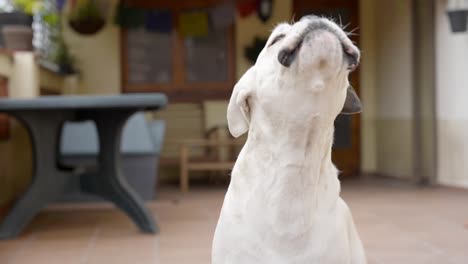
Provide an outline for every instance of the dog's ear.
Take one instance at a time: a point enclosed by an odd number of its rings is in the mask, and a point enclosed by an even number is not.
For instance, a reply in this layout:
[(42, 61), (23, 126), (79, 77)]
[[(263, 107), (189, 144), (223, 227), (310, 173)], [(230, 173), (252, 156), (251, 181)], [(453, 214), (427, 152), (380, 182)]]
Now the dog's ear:
[(227, 111), (227, 115), (228, 125), (229, 130), (232, 135), (237, 138), (248, 131), (250, 122), (250, 111), (249, 100), (251, 92), (256, 80), (254, 66), (247, 71), (237, 83), (234, 87), (229, 103)]
[(362, 105), (360, 100), (357, 94), (352, 86), (350, 84), (347, 89), (347, 93), (346, 98), (341, 114), (354, 114), (362, 112)]

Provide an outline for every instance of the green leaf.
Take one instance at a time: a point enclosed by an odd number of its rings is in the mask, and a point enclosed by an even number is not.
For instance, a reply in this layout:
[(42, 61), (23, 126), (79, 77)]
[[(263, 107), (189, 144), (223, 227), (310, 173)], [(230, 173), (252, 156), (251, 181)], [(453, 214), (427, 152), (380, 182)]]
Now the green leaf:
[(42, 1), (40, 0), (14, 0), (12, 4), (16, 7), (15, 8), (23, 12), (31, 15), (33, 14), (40, 9), (42, 5)]
[(95, 1), (89, 0), (78, 0), (75, 7), (72, 11), (70, 16), (72, 20), (78, 21), (91, 20), (102, 20), (105, 18), (104, 17)]
[(43, 20), (50, 26), (54, 26), (58, 25), (59, 21), (59, 17), (58, 14), (54, 13), (48, 13), (50, 14), (46, 14), (43, 16)]

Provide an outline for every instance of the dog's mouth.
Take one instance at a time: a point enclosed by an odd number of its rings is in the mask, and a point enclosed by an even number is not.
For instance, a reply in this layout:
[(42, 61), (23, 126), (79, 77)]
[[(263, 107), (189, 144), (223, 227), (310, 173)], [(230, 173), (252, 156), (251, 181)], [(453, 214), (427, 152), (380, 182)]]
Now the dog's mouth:
[(319, 18), (313, 16), (312, 20), (299, 37), (293, 46), (285, 47), (280, 50), (277, 57), (279, 63), (285, 67), (289, 68), (296, 59), (299, 52), (306, 36), (313, 31), (320, 30), (324, 30), (330, 32), (336, 36), (340, 42), (342, 46), (343, 54), (344, 58), (343, 59), (347, 65), (348, 70), (352, 71), (358, 66), (360, 57), (359, 52), (350, 46), (345, 33), (343, 32), (338, 32), (336, 28), (329, 27), (331, 26)]

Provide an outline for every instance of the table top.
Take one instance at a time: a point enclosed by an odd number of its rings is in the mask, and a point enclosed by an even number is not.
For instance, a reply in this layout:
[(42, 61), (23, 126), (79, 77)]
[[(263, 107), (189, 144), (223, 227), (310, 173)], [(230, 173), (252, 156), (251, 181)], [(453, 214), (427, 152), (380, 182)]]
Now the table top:
[(158, 109), (164, 107), (168, 102), (167, 98), (164, 94), (158, 93), (138, 93), (133, 94), (89, 96), (45, 96), (29, 99), (0, 99), (0, 111), (8, 112), (9, 111), (36, 110), (60, 110), (113, 109)]

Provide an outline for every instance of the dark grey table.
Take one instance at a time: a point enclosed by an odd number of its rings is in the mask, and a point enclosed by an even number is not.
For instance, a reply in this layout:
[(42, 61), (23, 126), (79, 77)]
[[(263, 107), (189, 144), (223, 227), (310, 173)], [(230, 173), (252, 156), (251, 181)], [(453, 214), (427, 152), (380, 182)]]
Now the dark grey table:
[[(143, 201), (130, 187), (123, 176), (120, 164), (120, 140), (123, 127), (126, 121), (134, 112), (142, 110), (159, 110), (167, 104), (166, 95), (154, 94), (135, 94), (111, 96), (47, 96), (34, 99), (0, 99), (0, 112), (8, 113), (21, 121), (29, 132), (33, 147), (33, 177), (30, 187), (14, 205), (12, 209), (6, 217), (0, 224), (0, 239), (12, 238), (18, 235), (39, 211), (62, 194), (70, 177), (80, 177), (80, 184), (83, 191), (97, 195), (107, 199), (113, 203), (127, 214), (143, 232), (155, 233), (159, 230), (150, 211), (146, 208)], [(65, 121), (80, 121), (83, 120), (94, 120), (98, 131), (100, 148), (97, 167), (78, 173), (75, 169), (62, 166), (59, 162), (59, 145), (62, 126)]]

